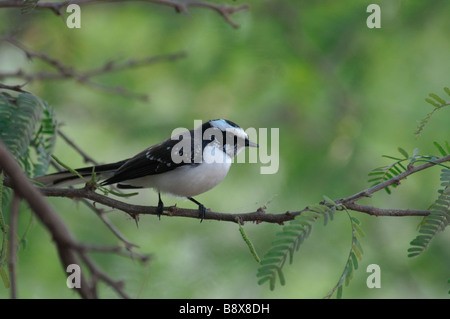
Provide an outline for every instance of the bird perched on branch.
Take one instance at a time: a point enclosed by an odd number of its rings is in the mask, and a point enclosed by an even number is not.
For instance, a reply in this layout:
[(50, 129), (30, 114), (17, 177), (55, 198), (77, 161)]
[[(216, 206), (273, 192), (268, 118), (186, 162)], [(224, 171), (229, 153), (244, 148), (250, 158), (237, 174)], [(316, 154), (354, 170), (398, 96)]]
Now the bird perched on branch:
[(162, 214), (164, 207), (161, 197), (161, 193), (168, 193), (175, 196), (187, 198), (198, 205), (201, 221), (205, 217), (206, 207), (192, 197), (203, 193), (218, 185), (227, 175), (233, 158), (246, 147), (258, 147), (258, 144), (251, 142), (243, 129), (229, 120), (219, 119), (209, 121), (193, 130), (183, 132), (148, 148), (133, 157), (118, 162), (76, 169), (77, 175), (69, 171), (64, 171), (35, 178), (35, 181), (48, 187), (70, 186), (82, 183), (92, 178), (93, 173), (100, 182), (100, 185), (110, 185), (115, 184), (119, 188), (154, 188), (158, 193), (158, 217)]

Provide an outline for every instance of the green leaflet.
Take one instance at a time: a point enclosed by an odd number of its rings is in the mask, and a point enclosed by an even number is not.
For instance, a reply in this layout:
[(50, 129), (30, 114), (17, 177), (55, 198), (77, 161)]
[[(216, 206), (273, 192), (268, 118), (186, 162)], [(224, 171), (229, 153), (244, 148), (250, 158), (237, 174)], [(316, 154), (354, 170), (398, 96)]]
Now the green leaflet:
[(19, 94), (16, 98), (6, 93), (0, 93), (0, 135), (3, 142), (23, 168), (27, 175), (31, 177), (45, 174), (47, 172), (56, 139), (56, 133), (57, 123), (52, 109), (48, 104), (32, 94), (26, 93)]
[[(21, 93), (16, 98), (4, 92), (0, 92), (0, 137), (2, 141), (20, 165), (26, 174), (31, 177), (45, 174), (47, 172), (56, 139), (56, 132), (57, 124), (51, 107), (45, 102), (33, 95), (28, 93)], [(8, 227), (3, 217), (3, 210), (9, 201), (10, 193), (10, 189), (6, 188), (2, 189), (3, 182), (0, 180), (0, 230), (2, 233), (2, 239), (0, 255), (0, 276), (6, 289), (10, 285), (7, 272), (6, 270)], [(33, 216), (30, 216), (30, 222), (20, 241), (22, 246), (25, 247), (26, 241), (26, 236), (33, 223)]]
[(433, 142), (434, 145), (443, 157), (444, 156), (450, 155), (450, 145), (448, 141), (444, 141), (444, 143), (443, 145), (435, 141), (436, 142)]
[(319, 218), (313, 217), (309, 214), (314, 214), (315, 217), (317, 213), (309, 212), (304, 212), (288, 224), (282, 228), (282, 231), (276, 234), (277, 239), (273, 241), (270, 249), (263, 257), (257, 272), (258, 284), (262, 284), (269, 281), (271, 290), (275, 289), (275, 284), (277, 277), (281, 285), (285, 285), (285, 278), (282, 269), (288, 257), (291, 264), (292, 263), (294, 251), (298, 249), (303, 240), (310, 234), (312, 224)]
[(424, 217), (419, 225), (418, 230), (419, 234), (410, 242), (411, 247), (407, 250), (408, 254), (408, 257), (415, 257), (421, 255), (428, 247), (431, 241), (437, 234), (445, 229), (450, 223), (450, 169), (444, 168), (441, 171), (441, 184), (444, 188), (438, 191), (439, 195), (435, 202), (430, 207), (430, 214)]
[[(443, 149), (445, 148), (438, 143), (436, 142), (432, 143), (434, 144), (442, 156), (446, 156), (448, 153)], [(448, 142), (447, 145), (448, 147)]]
[(239, 230), (242, 237), (249, 248), (250, 251), (252, 255), (257, 263), (261, 263), (261, 261), (252, 243), (246, 234), (244, 230), (244, 229), (239, 222), (240, 221), (237, 221), (239, 225)]
[(292, 264), (295, 251), (299, 249), (304, 240), (308, 237), (311, 232), (313, 224), (322, 217), (328, 219), (332, 219), (333, 215), (336, 210), (336, 206), (332, 200), (326, 199), (327, 205), (315, 205), (309, 206), (309, 210), (304, 212), (293, 220), (283, 227), (281, 231), (276, 234), (276, 239), (272, 242), (272, 246), (263, 257), (257, 272), (258, 282), (261, 285), (269, 281), (270, 290), (274, 290), (277, 279), (281, 285), (285, 285), (286, 281), (282, 270), (287, 260)]
[(4, 190), (3, 185), (4, 177), (3, 172), (0, 171), (0, 231), (4, 233), (6, 233), (7, 230), (5, 229), (7, 228), (5, 222), (3, 215), (3, 188)]
[(403, 149), (404, 148), (398, 147), (398, 151), (405, 157), (403, 158), (409, 158), (409, 154)]
[(6, 269), (7, 268), (2, 265), (0, 265), (0, 276), (2, 279), (3, 284), (6, 289), (9, 289), (10, 287), (10, 283), (8, 275)]
[[(436, 94), (432, 93), (430, 93), (428, 98), (425, 98), (425, 101), (433, 106), (433, 110), (429, 113), (420, 121), (417, 129), (415, 133), (413, 133), (417, 136), (419, 136), (422, 132), (435, 112), (441, 109), (446, 106), (450, 105), (450, 102), (447, 102), (442, 98)], [(447, 86), (444, 89), (445, 93), (450, 96), (450, 90)]]
[[(385, 155), (382, 156), (396, 161), (390, 165), (373, 169), (369, 174), (369, 178), (368, 182), (371, 183), (371, 186), (374, 186), (384, 182), (402, 173), (407, 170), (406, 166), (402, 163), (409, 160), (413, 161), (415, 157), (410, 158), (405, 150), (399, 147), (398, 149), (400, 153), (403, 157), (401, 158)], [(398, 185), (393, 185), (389, 187), (385, 187), (385, 191), (389, 194), (391, 194), (390, 187), (394, 188)]]
[(0, 172), (0, 230), (2, 233), (2, 242), (0, 252), (0, 276), (2, 279), (4, 287), (7, 289), (10, 287), (10, 283), (6, 269), (7, 263), (7, 249), (8, 243), (7, 236), (7, 226), (4, 219), (3, 214), (2, 202), (3, 190), (3, 181), (4, 177), (2, 172)]
[[(434, 162), (437, 157), (428, 155), (418, 155), (418, 149), (415, 149), (413, 155), (411, 156), (403, 149), (399, 147), (398, 150), (403, 157), (399, 157), (384, 155), (382, 156), (396, 161), (391, 164), (383, 167), (379, 167), (374, 169), (368, 174), (369, 178), (368, 181), (372, 187), (382, 183), (393, 178), (406, 171), (408, 165), (412, 165), (416, 163), (423, 162)], [(446, 156), (450, 154), (450, 146), (448, 142), (444, 142), (444, 145), (439, 144), (438, 142), (433, 142), (434, 145), (438, 151), (442, 156)], [(394, 188), (398, 186), (394, 184), (384, 188), (388, 194), (391, 194), (391, 187)], [(440, 166), (445, 167), (449, 167), (441, 163)]]
[[(286, 281), (282, 270), (289, 256), (289, 263), (293, 262), (293, 253), (298, 250), (301, 244), (310, 234), (313, 224), (322, 217), (324, 220), (331, 219), (336, 211), (346, 209), (340, 205), (336, 205), (335, 202), (327, 197), (323, 197), (325, 198), (324, 204), (314, 205), (309, 206), (308, 210), (299, 215), (287, 225), (282, 228), (282, 231), (276, 234), (276, 239), (272, 242), (272, 246), (262, 259), (257, 274), (259, 286), (269, 281), (270, 290), (274, 290), (277, 279), (281, 285), (285, 285)], [(352, 233), (352, 240), (351, 247), (347, 261), (344, 270), (337, 283), (326, 297), (331, 297), (337, 290), (337, 297), (341, 299), (343, 284), (348, 285), (353, 276), (354, 271), (358, 269), (362, 257), (363, 251), (360, 242), (365, 235), (360, 226), (360, 222), (357, 218), (353, 217), (347, 212), (351, 223)]]
[(0, 135), (4, 143), (17, 160), (22, 159), (26, 153), (31, 143), (37, 124), (40, 120), (41, 108), (34, 105), (29, 101), (28, 95), (20, 94), (17, 100), (5, 93), (1, 93), (0, 96)]
[(352, 233), (352, 241), (350, 250), (345, 267), (337, 283), (324, 298), (331, 298), (337, 290), (336, 298), (338, 299), (342, 298), (343, 286), (348, 286), (349, 283), (353, 276), (354, 271), (358, 269), (359, 263), (362, 259), (363, 250), (360, 244), (361, 238), (365, 236), (365, 235), (360, 226), (360, 221), (351, 215), (347, 212), (349, 218), (351, 223)]

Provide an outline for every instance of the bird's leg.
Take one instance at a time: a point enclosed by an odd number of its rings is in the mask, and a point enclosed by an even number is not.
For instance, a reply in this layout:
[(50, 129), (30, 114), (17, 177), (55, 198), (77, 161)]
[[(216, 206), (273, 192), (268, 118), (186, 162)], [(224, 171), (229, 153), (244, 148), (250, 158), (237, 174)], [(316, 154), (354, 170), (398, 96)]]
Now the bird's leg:
[(159, 220), (161, 215), (162, 214), (164, 209), (164, 205), (161, 199), (160, 192), (158, 192), (158, 198), (159, 198), (157, 210), (157, 213)]
[(188, 197), (189, 200), (197, 204), (198, 206), (199, 211), (201, 219), (200, 223), (201, 222), (202, 222), (205, 217), (206, 211), (206, 210), (205, 206), (193, 198), (192, 197)]

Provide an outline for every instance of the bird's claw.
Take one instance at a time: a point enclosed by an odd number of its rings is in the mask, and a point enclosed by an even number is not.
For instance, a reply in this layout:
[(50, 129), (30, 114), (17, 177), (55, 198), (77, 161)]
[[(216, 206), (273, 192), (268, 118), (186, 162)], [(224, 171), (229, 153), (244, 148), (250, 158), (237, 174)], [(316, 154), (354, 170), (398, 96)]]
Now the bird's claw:
[(199, 204), (199, 214), (201, 219), (200, 222), (201, 223), (205, 217), (206, 213), (206, 209), (204, 205), (203, 204)]

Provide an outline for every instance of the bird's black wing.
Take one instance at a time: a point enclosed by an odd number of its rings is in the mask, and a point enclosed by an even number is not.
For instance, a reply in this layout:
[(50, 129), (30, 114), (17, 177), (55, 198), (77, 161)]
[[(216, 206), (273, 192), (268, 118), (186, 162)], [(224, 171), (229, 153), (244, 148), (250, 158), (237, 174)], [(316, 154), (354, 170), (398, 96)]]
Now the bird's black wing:
[[(164, 173), (175, 169), (184, 165), (196, 165), (193, 160), (189, 161), (182, 161), (176, 164), (172, 159), (172, 148), (180, 142), (182, 138), (190, 137), (190, 135), (184, 135), (184, 137), (181, 136), (180, 139), (169, 139), (159, 144), (157, 144), (143, 151), (127, 161), (115, 172), (113, 176), (105, 180), (101, 185), (108, 185), (122, 182), (150, 175), (154, 175)], [(191, 153), (190, 153), (192, 160), (194, 156), (194, 150), (192, 144)], [(182, 152), (187, 150), (182, 149), (178, 150), (182, 156)]]
[(86, 179), (90, 179), (93, 173), (100, 177), (103, 175), (108, 175), (108, 176), (121, 167), (127, 160), (123, 160), (123, 161), (107, 164), (93, 166), (80, 168), (76, 169), (77, 174), (67, 170), (34, 178), (35, 181), (39, 183), (49, 187), (59, 186), (62, 184), (71, 185), (73, 181), (73, 185), (86, 181), (80, 178), (80, 176)]

